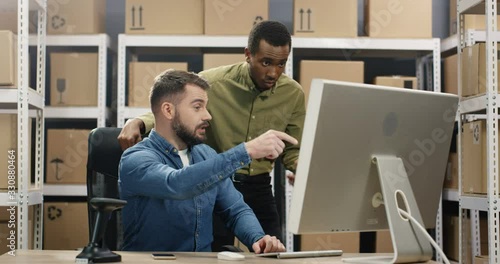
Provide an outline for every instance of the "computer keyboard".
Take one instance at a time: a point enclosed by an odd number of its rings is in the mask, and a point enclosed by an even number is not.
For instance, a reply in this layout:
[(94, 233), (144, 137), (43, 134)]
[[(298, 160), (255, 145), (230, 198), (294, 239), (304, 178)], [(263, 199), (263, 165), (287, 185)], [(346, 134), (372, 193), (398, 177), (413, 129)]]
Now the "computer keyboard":
[(288, 258), (305, 258), (320, 257), (337, 256), (341, 256), (343, 252), (342, 250), (321, 250), (319, 251), (309, 251), (287, 252), (280, 252), (266, 253), (258, 254), (255, 256), (262, 257), (267, 257), (283, 259)]

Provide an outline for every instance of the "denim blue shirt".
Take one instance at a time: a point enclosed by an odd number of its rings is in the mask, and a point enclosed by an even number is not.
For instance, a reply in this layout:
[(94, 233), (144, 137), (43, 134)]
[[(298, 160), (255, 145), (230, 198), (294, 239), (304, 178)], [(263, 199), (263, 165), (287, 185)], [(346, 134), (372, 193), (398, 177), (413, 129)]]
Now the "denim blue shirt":
[(124, 240), (123, 250), (138, 251), (211, 251), (211, 243), (213, 239), (212, 224), (213, 211), (226, 220), (226, 224), (247, 247), (251, 248), (252, 244), (265, 235), (253, 212), (243, 200), (242, 195), (234, 187), (229, 177), (237, 170), (249, 164), (251, 160), (243, 143), (219, 155), (205, 143), (190, 148), (190, 165), (184, 168), (177, 150), (153, 129), (148, 137), (124, 152), (120, 161), (119, 174), (120, 197), (129, 203), (123, 208)]

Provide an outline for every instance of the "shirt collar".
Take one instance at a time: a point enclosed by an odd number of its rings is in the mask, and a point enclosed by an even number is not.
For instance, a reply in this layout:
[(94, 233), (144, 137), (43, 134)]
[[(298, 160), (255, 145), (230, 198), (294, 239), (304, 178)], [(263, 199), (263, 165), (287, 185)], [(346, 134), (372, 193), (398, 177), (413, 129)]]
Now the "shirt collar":
[(250, 66), (248, 62), (244, 62), (240, 73), (242, 77), (242, 80), (247, 87), (248, 87), (250, 91), (253, 91), (262, 95), (267, 95), (274, 94), (280, 78), (277, 80), (275, 84), (271, 89), (267, 90), (261, 92), (255, 85), (250, 75)]
[(167, 153), (174, 153), (178, 154), (178, 150), (164, 138), (159, 134), (158, 134), (154, 128), (153, 128), (150, 133), (148, 137), (149, 138), (154, 142), (159, 145), (160, 149), (164, 150)]

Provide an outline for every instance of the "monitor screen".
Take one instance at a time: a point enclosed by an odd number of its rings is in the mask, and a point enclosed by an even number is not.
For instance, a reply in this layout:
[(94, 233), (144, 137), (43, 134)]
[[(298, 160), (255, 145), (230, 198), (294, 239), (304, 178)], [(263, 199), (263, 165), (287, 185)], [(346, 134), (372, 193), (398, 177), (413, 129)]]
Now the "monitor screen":
[[(384, 174), (389, 187), (399, 191), (399, 195), (413, 196), (421, 216), (421, 220), (426, 228), (434, 228), (436, 220), (457, 109), (458, 99), (456, 95), (390, 87), (315, 79), (312, 83), (308, 104), (288, 222), (289, 230), (295, 234), (353, 231), (372, 231), (382, 229), (389, 229), (386, 207), (379, 202), (397, 200), (402, 207), (405, 201), (394, 192), (384, 197), (379, 175)], [(383, 164), (376, 162), (376, 158), (390, 161)]]

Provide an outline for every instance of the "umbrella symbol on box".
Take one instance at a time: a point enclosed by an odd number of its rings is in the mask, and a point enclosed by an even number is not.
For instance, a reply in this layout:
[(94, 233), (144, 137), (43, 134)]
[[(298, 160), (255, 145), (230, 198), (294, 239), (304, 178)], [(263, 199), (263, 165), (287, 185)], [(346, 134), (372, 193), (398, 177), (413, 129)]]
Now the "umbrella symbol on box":
[(64, 162), (62, 159), (56, 158), (50, 161), (50, 162), (55, 164), (56, 168), (56, 176), (55, 174), (56, 180), (61, 180), (61, 178), (59, 176), (59, 164), (65, 163)]
[(254, 21), (253, 24), (254, 26), (258, 23), (263, 21), (264, 20), (262, 16), (256, 16)]

